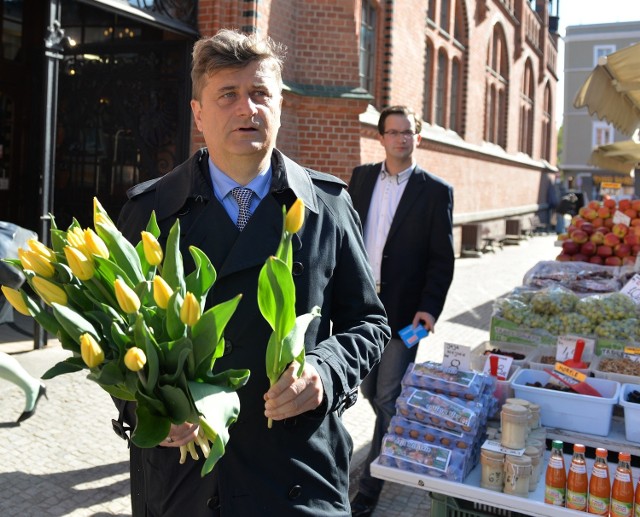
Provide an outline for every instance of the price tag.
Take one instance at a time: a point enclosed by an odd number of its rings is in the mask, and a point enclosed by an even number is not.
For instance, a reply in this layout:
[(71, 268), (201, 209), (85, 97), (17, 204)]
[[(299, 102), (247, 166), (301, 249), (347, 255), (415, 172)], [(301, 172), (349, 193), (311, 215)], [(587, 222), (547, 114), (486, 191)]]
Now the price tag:
[(486, 439), (480, 448), (487, 450), (515, 456), (523, 456), (525, 449), (513, 449), (507, 448), (502, 446), (500, 441), (494, 440)]
[(614, 224), (622, 223), (629, 227), (631, 220), (629, 216), (618, 210), (616, 210), (613, 216), (612, 220)]
[(630, 297), (636, 304), (640, 304), (640, 274), (635, 273), (630, 279), (622, 288), (620, 292)]
[(509, 374), (510, 369), (513, 361), (513, 358), (509, 356), (505, 356), (491, 353), (486, 355), (486, 359), (483, 370), (483, 373), (490, 376), (491, 374), (491, 356), (498, 358), (497, 364), (497, 368), (496, 377), (500, 380), (506, 380)]
[(577, 341), (579, 339), (584, 340), (585, 344), (583, 352), (583, 362), (585, 357), (593, 357), (595, 346), (595, 339), (571, 335), (560, 335), (557, 340), (556, 357), (556, 361), (563, 362), (568, 359), (573, 359)]
[(624, 357), (631, 360), (632, 361), (636, 362), (640, 362), (640, 348), (638, 347), (625, 347), (624, 350)]
[(445, 342), (444, 344), (443, 367), (450, 368), (448, 367), (457, 368), (458, 370), (469, 371), (471, 368), (470, 362), (471, 364), (470, 356), (471, 350), (469, 346), (461, 345)]

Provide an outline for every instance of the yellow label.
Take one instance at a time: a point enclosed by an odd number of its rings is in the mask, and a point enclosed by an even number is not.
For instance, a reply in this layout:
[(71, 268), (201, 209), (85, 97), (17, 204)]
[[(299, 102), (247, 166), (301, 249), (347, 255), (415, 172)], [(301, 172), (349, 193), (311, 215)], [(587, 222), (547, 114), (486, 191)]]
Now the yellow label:
[(616, 189), (620, 189), (621, 187), (621, 183), (613, 182), (602, 182), (600, 186), (601, 188)]
[(586, 375), (565, 365), (565, 364), (556, 361), (554, 369), (561, 373), (570, 377), (577, 380), (577, 381), (582, 382), (586, 379)]
[(640, 355), (640, 347), (633, 347), (625, 346), (624, 349), (624, 353), (630, 355)]

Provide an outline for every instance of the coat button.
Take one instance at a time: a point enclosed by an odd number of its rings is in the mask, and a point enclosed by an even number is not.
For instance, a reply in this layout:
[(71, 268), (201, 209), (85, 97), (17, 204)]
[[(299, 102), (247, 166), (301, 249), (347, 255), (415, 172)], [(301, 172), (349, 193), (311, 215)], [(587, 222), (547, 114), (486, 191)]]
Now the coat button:
[(298, 498), (302, 493), (302, 487), (299, 485), (295, 485), (289, 489), (288, 495), (289, 499), (294, 500)]
[(302, 274), (304, 270), (304, 267), (302, 263), (298, 262), (294, 262), (292, 266), (292, 273), (294, 276), (298, 276)]
[(220, 508), (219, 501), (219, 497), (217, 496), (213, 496), (207, 500), (207, 507), (210, 509), (215, 510)]

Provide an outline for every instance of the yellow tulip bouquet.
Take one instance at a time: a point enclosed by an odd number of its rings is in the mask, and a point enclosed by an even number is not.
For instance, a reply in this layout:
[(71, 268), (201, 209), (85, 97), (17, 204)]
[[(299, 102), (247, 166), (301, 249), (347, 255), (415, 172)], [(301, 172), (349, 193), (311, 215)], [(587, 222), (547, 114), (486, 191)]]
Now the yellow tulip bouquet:
[[(160, 231), (153, 213), (138, 245), (134, 246), (122, 235), (99, 202), (94, 198), (94, 228), (83, 229), (75, 219), (67, 231), (57, 228), (52, 217), (51, 248), (36, 240), (29, 241), (29, 248), (20, 250), (18, 259), (5, 260), (23, 271), (30, 288), (50, 307), (45, 309), (22, 289), (15, 290), (3, 285), (1, 290), (16, 311), (33, 317), (47, 331), (59, 339), (63, 348), (72, 352), (71, 356), (54, 366), (42, 376), (47, 379), (66, 373), (89, 369), (88, 377), (115, 398), (135, 402), (137, 422), (131, 438), (138, 447), (155, 447), (168, 436), (171, 424), (190, 422), (199, 425), (198, 443), (206, 460), (202, 470), (203, 476), (209, 472), (224, 453), (229, 437), (229, 427), (237, 419), (240, 408), (236, 390), (247, 384), (249, 370), (227, 370), (214, 375), (211, 368), (224, 351), (223, 331), (239, 303), (241, 295), (203, 311), (207, 294), (216, 281), (216, 271), (207, 256), (195, 246), (189, 249), (196, 268), (185, 277), (182, 256), (179, 248), (180, 226), (177, 219), (167, 237), (164, 251), (159, 243)], [(188, 452), (195, 460), (198, 454), (193, 442), (182, 448), (180, 461), (185, 462)]]

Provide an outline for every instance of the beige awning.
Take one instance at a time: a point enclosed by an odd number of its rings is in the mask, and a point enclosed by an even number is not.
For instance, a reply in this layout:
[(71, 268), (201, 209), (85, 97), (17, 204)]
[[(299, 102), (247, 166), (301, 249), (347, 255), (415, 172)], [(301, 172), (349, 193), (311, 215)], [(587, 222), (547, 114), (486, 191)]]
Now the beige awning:
[(600, 146), (594, 149), (590, 158), (590, 163), (603, 169), (629, 174), (637, 165), (640, 161), (640, 143), (635, 133), (633, 139)]
[(604, 119), (624, 134), (631, 135), (640, 125), (640, 42), (600, 58), (598, 64), (594, 69), (578, 92), (574, 100), (574, 107), (578, 109), (587, 107), (591, 115), (595, 115), (600, 119)]

